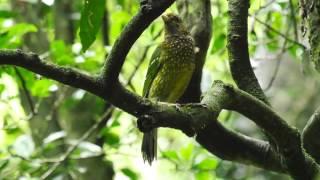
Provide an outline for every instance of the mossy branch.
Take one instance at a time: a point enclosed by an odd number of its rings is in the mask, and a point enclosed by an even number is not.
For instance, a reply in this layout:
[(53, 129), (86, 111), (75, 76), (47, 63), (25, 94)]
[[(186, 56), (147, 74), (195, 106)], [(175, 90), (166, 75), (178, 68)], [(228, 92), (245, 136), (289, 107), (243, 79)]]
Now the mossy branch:
[(249, 0), (228, 0), (229, 12), (229, 18), (230, 18), (228, 26), (228, 41), (227, 45), (228, 49), (229, 61), (231, 73), (234, 80), (239, 88), (249, 93), (268, 104), (268, 101), (255, 75), (250, 62), (248, 42), (248, 18)]

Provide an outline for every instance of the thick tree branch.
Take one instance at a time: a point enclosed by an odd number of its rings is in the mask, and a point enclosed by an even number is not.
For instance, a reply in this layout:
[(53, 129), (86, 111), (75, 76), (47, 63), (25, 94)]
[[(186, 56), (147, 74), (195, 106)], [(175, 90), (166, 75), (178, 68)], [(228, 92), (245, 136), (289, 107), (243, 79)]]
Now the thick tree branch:
[(201, 91), (201, 87), (202, 71), (206, 58), (207, 52), (211, 38), (212, 34), (212, 23), (211, 8), (211, 4), (210, 0), (192, 0), (192, 6), (190, 7), (186, 4), (187, 0), (181, 0), (176, 2), (180, 13), (182, 14), (183, 18), (187, 23), (188, 29), (191, 29), (191, 33), (195, 41), (195, 45), (197, 49), (195, 61), (196, 61), (196, 67), (189, 85), (184, 94), (181, 98), (179, 102), (185, 103), (196, 102), (200, 102)]
[[(265, 103), (269, 105), (269, 103), (255, 75), (250, 62), (248, 40), (248, 18), (249, 0), (228, 0), (229, 12), (229, 16), (228, 33), (227, 37), (228, 41), (227, 43), (229, 59), (230, 68), (232, 76), (235, 82), (239, 88), (245, 91), (261, 100)], [(271, 137), (267, 133), (267, 137), (272, 147), (273, 148), (277, 149), (277, 145)]]
[(263, 92), (255, 75), (252, 68), (250, 61), (248, 46), (247, 33), (248, 21), (247, 23), (248, 16), (249, 0), (228, 0), (229, 8), (229, 14), (230, 18), (228, 26), (228, 49), (230, 68), (232, 76), (236, 83), (239, 88), (249, 93), (268, 104), (267, 98)]
[(255, 139), (248, 137), (236, 132), (231, 131), (227, 129), (221, 124), (217, 121), (212, 120), (204, 129), (197, 134), (196, 139), (203, 147), (213, 154), (221, 158), (221, 159), (256, 166), (264, 169), (282, 173), (287, 173), (286, 165), (282, 162), (281, 157), (269, 144), (269, 143), (264, 141)]
[(303, 9), (305, 14), (304, 14), (307, 19), (309, 31), (309, 41), (311, 48), (310, 52), (311, 58), (315, 66), (315, 68), (319, 73), (320, 71), (320, 1), (316, 0), (304, 0), (304, 4), (302, 4)]
[(306, 152), (310, 154), (317, 162), (319, 165), (320, 163), (320, 151), (319, 153), (320, 147), (320, 143), (319, 139), (320, 135), (320, 106), (314, 113), (308, 122), (303, 131), (302, 137), (303, 142), (303, 146), (306, 150)]
[(270, 109), (270, 107), (263, 102), (255, 98), (251, 95), (245, 92), (228, 85), (225, 85), (220, 82), (215, 82), (215, 86), (222, 86), (222, 92), (220, 89), (217, 93), (221, 94), (222, 93), (226, 96), (230, 96), (229, 100), (224, 102), (224, 106), (223, 108), (236, 111), (244, 115), (252, 120), (268, 134), (276, 142), (279, 147), (279, 150), (283, 157), (289, 173), (293, 178), (298, 179), (315, 179), (319, 171), (319, 167), (317, 165), (304, 151), (302, 147), (299, 131), (294, 128), (288, 125), (283, 119)]

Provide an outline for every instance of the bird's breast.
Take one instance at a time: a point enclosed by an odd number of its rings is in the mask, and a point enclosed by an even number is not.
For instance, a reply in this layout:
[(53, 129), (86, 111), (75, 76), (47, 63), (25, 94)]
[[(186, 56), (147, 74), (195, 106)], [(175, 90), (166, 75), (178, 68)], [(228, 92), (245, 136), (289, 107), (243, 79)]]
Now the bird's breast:
[(188, 85), (192, 76), (195, 66), (194, 55), (194, 45), (193, 40), (189, 37), (174, 37), (166, 39), (162, 46), (162, 50), (160, 59), (162, 66), (159, 72), (152, 83), (149, 93), (149, 97), (157, 98), (158, 100), (168, 102), (176, 102), (181, 96), (184, 92)]
[(170, 65), (164, 65), (154, 80), (151, 87), (150, 92), (150, 97), (154, 97), (161, 101), (168, 102), (176, 102), (181, 96), (184, 92), (189, 83), (190, 80), (192, 76), (193, 72), (195, 66), (193, 62), (189, 64), (184, 64), (180, 66)]

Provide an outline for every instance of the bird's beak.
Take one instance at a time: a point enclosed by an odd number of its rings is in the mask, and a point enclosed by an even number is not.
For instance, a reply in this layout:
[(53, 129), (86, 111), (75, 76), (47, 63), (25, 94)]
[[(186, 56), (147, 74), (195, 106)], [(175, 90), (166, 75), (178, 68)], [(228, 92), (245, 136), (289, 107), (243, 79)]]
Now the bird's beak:
[(167, 15), (163, 15), (161, 16), (164, 22), (167, 23), (169, 18)]

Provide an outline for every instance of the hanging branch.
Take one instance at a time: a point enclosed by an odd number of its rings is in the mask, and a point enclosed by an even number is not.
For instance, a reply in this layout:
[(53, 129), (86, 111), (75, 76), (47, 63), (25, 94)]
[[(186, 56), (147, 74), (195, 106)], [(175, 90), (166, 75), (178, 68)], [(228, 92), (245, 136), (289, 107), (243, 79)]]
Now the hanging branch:
[(23, 91), (27, 99), (27, 101), (29, 105), (31, 113), (30, 117), (31, 116), (33, 116), (37, 113), (35, 109), (34, 103), (31, 96), (29, 91), (27, 87), (26, 86), (26, 82), (24, 78), (18, 69), (19, 68), (14, 67), (15, 72), (21, 83)]
[(49, 176), (53, 174), (56, 169), (64, 162), (65, 162), (72, 153), (81, 143), (87, 139), (100, 127), (104, 125), (110, 120), (110, 116), (113, 111), (114, 108), (110, 107), (98, 121), (93, 125), (73, 144), (68, 148), (64, 154), (57, 159), (54, 163), (41, 177), (42, 180), (49, 178)]

